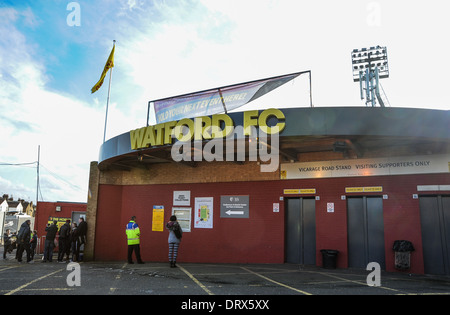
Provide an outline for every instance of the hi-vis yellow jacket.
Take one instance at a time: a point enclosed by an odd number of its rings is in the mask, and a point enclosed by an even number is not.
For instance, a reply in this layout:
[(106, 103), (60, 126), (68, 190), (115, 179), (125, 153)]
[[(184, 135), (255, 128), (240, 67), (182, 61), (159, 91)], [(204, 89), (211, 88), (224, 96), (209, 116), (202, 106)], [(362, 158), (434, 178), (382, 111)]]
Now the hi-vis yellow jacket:
[(137, 223), (135, 221), (131, 221), (127, 224), (126, 228), (126, 232), (128, 243), (128, 245), (133, 245), (140, 244), (140, 239), (139, 241), (140, 234), (140, 230)]

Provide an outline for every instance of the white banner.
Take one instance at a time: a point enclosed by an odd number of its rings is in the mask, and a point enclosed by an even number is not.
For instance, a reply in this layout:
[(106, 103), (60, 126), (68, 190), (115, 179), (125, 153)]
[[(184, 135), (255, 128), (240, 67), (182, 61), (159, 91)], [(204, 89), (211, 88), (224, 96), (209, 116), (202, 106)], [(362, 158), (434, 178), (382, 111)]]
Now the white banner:
[(450, 172), (450, 155), (433, 155), (402, 157), (394, 157), (363, 159), (356, 159), (329, 161), (294, 163), (281, 164), (281, 179), (295, 179), (318, 178), (343, 177), (373, 176), (388, 175), (422, 174), (435, 173), (446, 173)]

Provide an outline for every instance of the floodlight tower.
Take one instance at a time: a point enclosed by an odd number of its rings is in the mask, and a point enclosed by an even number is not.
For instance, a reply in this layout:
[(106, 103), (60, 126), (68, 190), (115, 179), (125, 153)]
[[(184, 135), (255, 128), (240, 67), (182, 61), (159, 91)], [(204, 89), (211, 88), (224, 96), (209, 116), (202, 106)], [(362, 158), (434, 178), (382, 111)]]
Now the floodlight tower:
[[(352, 50), (353, 82), (360, 82), (360, 86), (361, 100), (366, 99), (366, 106), (370, 106), (375, 107), (377, 98), (381, 107), (385, 107), (384, 103), (381, 97), (379, 89), (379, 80), (385, 78), (389, 78), (389, 72), (387, 52), (387, 48), (385, 47), (376, 46), (376, 47), (357, 49)], [(364, 90), (366, 95), (364, 98)]]

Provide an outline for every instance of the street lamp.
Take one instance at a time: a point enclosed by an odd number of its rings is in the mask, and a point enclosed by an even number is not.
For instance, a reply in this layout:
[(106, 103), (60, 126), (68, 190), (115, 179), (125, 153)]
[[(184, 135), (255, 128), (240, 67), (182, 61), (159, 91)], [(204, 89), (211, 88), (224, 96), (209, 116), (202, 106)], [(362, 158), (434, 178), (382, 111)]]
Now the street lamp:
[[(352, 57), (353, 79), (354, 82), (360, 82), (360, 87), (361, 99), (366, 99), (366, 106), (370, 105), (374, 107), (378, 98), (381, 108), (385, 106), (379, 91), (379, 79), (388, 78), (389, 76), (389, 72), (387, 52), (387, 48), (385, 47), (376, 46), (376, 47), (357, 49), (352, 50)], [(364, 98), (364, 90), (366, 95)]]

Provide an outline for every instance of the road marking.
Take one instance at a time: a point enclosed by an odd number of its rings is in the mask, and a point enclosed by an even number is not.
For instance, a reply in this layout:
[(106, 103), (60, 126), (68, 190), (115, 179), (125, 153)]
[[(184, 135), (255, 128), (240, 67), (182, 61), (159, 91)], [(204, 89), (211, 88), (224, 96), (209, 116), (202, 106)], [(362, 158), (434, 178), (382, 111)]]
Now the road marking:
[(58, 270), (31, 281), (5, 294), (6, 295), (11, 295), (23, 289), (32, 284), (50, 276), (63, 271), (64, 269), (60, 270)]
[(0, 272), (10, 269), (17, 268), (21, 266), (10, 266), (12, 267), (7, 267), (0, 269)]
[(35, 289), (24, 289), (21, 291), (74, 291), (74, 289), (72, 288), (39, 288)]
[(179, 265), (177, 265), (180, 269), (181, 270), (190, 278), (201, 288), (209, 295), (214, 295), (214, 293), (213, 293), (208, 289), (198, 280), (189, 272), (186, 269)]
[(245, 270), (266, 280), (281, 286), (294, 291), (301, 293), (305, 295), (313, 295), (310, 293), (294, 288), (287, 285), (271, 279), (267, 277), (255, 272), (248, 269), (244, 267), (241, 267), (241, 269)]
[[(316, 273), (324, 275), (347, 282), (359, 284), (364, 286), (368, 286), (367, 283), (359, 281), (347, 279), (333, 275), (328, 273), (316, 272)], [(401, 292), (401, 291), (396, 289), (390, 288), (383, 286), (378, 286), (374, 288), (376, 288), (385, 289), (383, 290), (388, 290), (396, 292)]]

